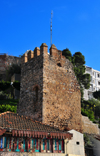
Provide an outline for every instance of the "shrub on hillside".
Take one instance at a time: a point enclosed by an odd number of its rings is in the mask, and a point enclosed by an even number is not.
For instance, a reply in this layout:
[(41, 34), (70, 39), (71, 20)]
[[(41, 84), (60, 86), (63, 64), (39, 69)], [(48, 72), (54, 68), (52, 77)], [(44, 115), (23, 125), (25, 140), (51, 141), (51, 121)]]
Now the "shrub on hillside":
[(87, 117), (92, 121), (94, 121), (94, 112), (93, 111), (89, 109), (85, 109), (81, 108), (81, 114), (85, 116), (89, 116)]
[(14, 81), (13, 83), (13, 87), (18, 90), (20, 90), (20, 82), (18, 81)]
[(0, 91), (0, 100), (2, 100), (7, 99), (7, 98), (6, 94), (2, 91)]
[(16, 113), (17, 106), (5, 105), (0, 105), (0, 113), (7, 112), (5, 111), (10, 111)]
[(0, 80), (0, 90), (3, 91), (8, 90), (6, 89), (10, 88), (11, 84), (11, 82), (2, 80), (1, 82)]

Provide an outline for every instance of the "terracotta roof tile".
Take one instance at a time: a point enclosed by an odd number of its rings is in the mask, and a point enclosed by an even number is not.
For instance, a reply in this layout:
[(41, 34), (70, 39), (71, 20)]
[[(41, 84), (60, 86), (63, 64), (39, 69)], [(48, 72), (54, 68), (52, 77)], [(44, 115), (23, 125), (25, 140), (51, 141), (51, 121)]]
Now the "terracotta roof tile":
[(5, 128), (9, 128), (19, 130), (24, 130), (39, 131), (54, 132), (59, 132), (60, 130), (56, 128), (50, 126), (42, 123), (38, 121), (35, 121), (28, 117), (21, 116), (12, 112), (6, 111), (8, 112), (2, 113), (0, 115), (0, 127)]

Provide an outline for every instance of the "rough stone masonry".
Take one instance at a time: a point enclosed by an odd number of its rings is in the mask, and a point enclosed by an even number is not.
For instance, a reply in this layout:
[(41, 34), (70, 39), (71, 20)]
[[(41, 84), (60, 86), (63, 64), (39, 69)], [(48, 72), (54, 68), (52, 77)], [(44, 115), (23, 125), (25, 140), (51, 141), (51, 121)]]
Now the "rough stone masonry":
[(48, 54), (48, 46), (44, 43), (40, 46), (40, 50), (37, 46), (32, 52), (31, 50), (27, 53), (26, 53), (22, 56), (21, 67), (21, 84), (20, 97), (20, 101), (18, 105), (17, 112), (20, 116), (21, 115), (29, 116), (35, 120), (54, 126), (58, 127), (62, 130), (67, 130), (74, 129), (78, 131), (82, 132), (81, 110), (81, 97), (80, 88), (74, 72), (73, 70), (73, 66), (70, 61), (63, 56), (62, 57), (62, 52), (55, 47), (55, 45), (52, 45), (50, 49), (50, 54)]

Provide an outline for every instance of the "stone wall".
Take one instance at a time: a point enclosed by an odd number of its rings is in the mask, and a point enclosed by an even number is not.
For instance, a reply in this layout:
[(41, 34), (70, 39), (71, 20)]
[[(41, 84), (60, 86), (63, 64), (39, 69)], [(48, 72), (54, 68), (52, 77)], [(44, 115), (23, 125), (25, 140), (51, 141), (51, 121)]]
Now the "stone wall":
[(2, 54), (1, 56), (0, 54), (0, 80), (6, 80), (6, 75), (5, 77), (6, 73), (6, 70), (9, 66), (13, 64), (18, 64), (19, 66), (21, 62), (21, 58), (13, 56), (10, 56), (6, 54)]
[(95, 124), (91, 121), (90, 121), (88, 117), (84, 116), (82, 116), (82, 121), (83, 129), (83, 133), (94, 134), (99, 134), (99, 129), (97, 124)]
[(50, 50), (50, 56), (44, 61), (43, 78), (44, 78), (43, 85), (43, 122), (50, 125), (57, 126), (63, 130), (64, 129), (74, 129), (82, 131), (81, 130), (81, 107), (80, 100), (81, 96), (80, 92), (80, 88), (74, 73), (72, 64), (71, 63), (69, 60), (62, 56), (62, 52), (57, 50), (57, 49), (53, 44)]
[(13, 64), (18, 64), (19, 66), (21, 62), (21, 58), (13, 56), (7, 55), (8, 54), (3, 54), (1, 55), (0, 56), (0, 71), (5, 71), (7, 67)]
[(34, 52), (29, 50), (28, 54), (24, 54), (22, 58), (21, 79), (21, 83), (20, 100), (17, 111), (19, 115), (26, 115), (32, 117), (34, 120), (38, 120), (44, 123), (54, 126), (58, 127), (63, 130), (67, 130), (74, 129), (81, 132), (82, 131), (81, 114), (81, 105), (80, 101), (81, 97), (80, 88), (73, 70), (73, 67), (69, 60), (67, 60), (63, 55), (62, 57), (62, 52), (58, 50), (57, 49), (53, 44), (51, 48), (50, 49), (50, 56), (47, 51), (47, 46), (46, 44), (42, 44), (40, 48), (35, 48)]
[[(21, 80), (20, 97), (20, 101), (17, 107), (17, 111), (19, 115), (22, 115), (29, 116), (35, 120), (42, 121), (42, 112), (43, 94), (43, 58), (42, 54), (38, 56), (37, 55), (38, 50), (37, 48), (33, 51), (35, 51), (35, 55), (34, 58), (30, 59), (26, 57), (28, 55), (26, 54), (22, 57), (21, 72)], [(38, 101), (36, 98), (36, 87), (38, 90)], [(24, 59), (28, 59), (28, 62), (24, 63), (23, 64)]]

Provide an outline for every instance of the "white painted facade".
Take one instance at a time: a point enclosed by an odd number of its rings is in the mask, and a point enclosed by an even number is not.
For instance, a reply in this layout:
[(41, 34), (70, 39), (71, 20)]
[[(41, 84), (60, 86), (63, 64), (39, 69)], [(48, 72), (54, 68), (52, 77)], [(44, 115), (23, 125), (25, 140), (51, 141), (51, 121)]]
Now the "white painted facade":
[(88, 89), (84, 89), (84, 98), (85, 100), (89, 100), (89, 99), (93, 98), (93, 92), (97, 90), (97, 91), (100, 90), (100, 71), (94, 70), (93, 68), (86, 66), (86, 72), (84, 73), (89, 73), (91, 76), (90, 88)]
[(73, 134), (73, 138), (70, 140), (66, 142), (66, 146), (67, 150), (66, 148), (67, 154), (69, 156), (85, 156), (84, 143), (83, 134), (79, 132), (74, 130), (73, 128), (72, 130), (68, 131)]

